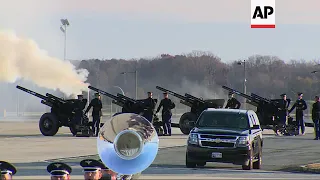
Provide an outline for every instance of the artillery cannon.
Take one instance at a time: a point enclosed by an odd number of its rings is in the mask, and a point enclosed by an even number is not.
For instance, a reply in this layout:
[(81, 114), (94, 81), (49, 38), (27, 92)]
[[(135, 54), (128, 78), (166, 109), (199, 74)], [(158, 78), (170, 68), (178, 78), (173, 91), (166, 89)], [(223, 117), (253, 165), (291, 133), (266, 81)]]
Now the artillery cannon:
[[(262, 129), (271, 129), (275, 130), (276, 126), (277, 126), (277, 122), (279, 118), (278, 116), (279, 110), (278, 111), (279, 106), (279, 102), (283, 99), (269, 99), (265, 98), (253, 93), (250, 95), (245, 94), (233, 89), (226, 86), (222, 86), (223, 89), (228, 90), (228, 91), (243, 97), (247, 99), (247, 103), (252, 105), (256, 107), (257, 108), (256, 112), (258, 116), (261, 126)], [(309, 127), (313, 127), (313, 123), (305, 123), (305, 125)], [(291, 122), (293, 121), (293, 117), (289, 117), (288, 121)], [(291, 100), (287, 98), (288, 104), (289, 107)]]
[[(46, 93), (46, 96), (20, 86), (16, 86), (16, 88), (37, 97), (41, 99), (41, 103), (51, 107), (51, 111), (43, 114), (40, 118), (39, 125), (40, 132), (45, 136), (54, 136), (58, 131), (60, 127), (68, 127), (73, 135), (82, 136), (90, 136), (91, 132), (89, 121), (88, 117), (82, 113), (81, 122), (76, 122), (75, 117), (76, 113), (80, 111), (81, 113), (87, 102), (87, 99), (83, 99), (82, 102), (77, 99), (69, 99), (65, 100), (48, 93)], [(77, 133), (80, 132), (80, 134)]]
[[(138, 114), (142, 116), (144, 116), (145, 111), (149, 108), (148, 107), (144, 102), (144, 100), (136, 100), (126, 96), (118, 93), (117, 96), (113, 95), (109, 93), (94, 87), (90, 86), (88, 86), (88, 88), (99, 93), (108, 97), (112, 99), (112, 103), (122, 107), (122, 111), (115, 114), (116, 115), (120, 113), (133, 113)], [(157, 103), (157, 99), (154, 99), (155, 103)]]
[(179, 127), (182, 133), (187, 135), (193, 127), (191, 122), (195, 122), (203, 111), (208, 108), (222, 108), (225, 102), (225, 99), (210, 99), (204, 100), (187, 93), (184, 96), (175, 92), (169, 90), (161, 87), (160, 86), (156, 86), (157, 89), (161, 91), (166, 92), (171, 95), (180, 99), (180, 103), (181, 103), (191, 108), (190, 112), (187, 112), (183, 114), (180, 118), (179, 123), (171, 123), (172, 127)]

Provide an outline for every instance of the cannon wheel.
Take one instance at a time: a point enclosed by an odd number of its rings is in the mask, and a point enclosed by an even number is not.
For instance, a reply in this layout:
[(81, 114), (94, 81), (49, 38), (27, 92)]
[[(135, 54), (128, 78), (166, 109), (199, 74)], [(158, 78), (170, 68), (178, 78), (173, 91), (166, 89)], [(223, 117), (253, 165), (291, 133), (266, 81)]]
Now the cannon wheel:
[(180, 119), (179, 124), (180, 129), (183, 134), (188, 135), (192, 128), (194, 128), (189, 125), (190, 120), (191, 121), (194, 121), (195, 123), (196, 119), (196, 115), (194, 113), (188, 112), (182, 115)]
[(53, 136), (57, 133), (59, 129), (59, 125), (58, 120), (54, 114), (50, 113), (46, 113), (42, 115), (39, 122), (39, 128), (41, 133), (45, 136)]

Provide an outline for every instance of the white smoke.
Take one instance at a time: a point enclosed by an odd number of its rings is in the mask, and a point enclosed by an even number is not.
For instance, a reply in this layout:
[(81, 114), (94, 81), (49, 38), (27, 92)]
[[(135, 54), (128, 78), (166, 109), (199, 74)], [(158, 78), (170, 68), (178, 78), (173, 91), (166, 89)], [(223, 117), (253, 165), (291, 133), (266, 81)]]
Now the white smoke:
[(13, 83), (20, 79), (30, 81), (38, 86), (54, 90), (60, 89), (59, 90), (67, 95), (77, 94), (87, 90), (88, 84), (84, 83), (87, 79), (89, 72), (85, 69), (76, 70), (75, 66), (68, 61), (64, 61), (53, 57), (48, 56), (47, 52), (40, 49), (36, 43), (30, 39), (22, 39), (12, 32), (8, 32), (0, 31), (0, 82), (6, 82)]

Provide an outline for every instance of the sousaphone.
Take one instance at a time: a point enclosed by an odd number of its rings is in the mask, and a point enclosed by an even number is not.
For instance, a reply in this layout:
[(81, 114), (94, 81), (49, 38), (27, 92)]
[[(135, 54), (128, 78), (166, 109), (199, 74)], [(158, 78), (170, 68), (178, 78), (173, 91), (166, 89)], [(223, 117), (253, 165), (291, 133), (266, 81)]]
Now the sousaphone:
[(115, 172), (121, 175), (131, 175), (135, 174), (140, 173), (150, 166), (154, 160), (158, 152), (159, 141), (158, 136), (154, 127), (148, 120), (141, 116), (136, 114), (130, 113), (123, 113), (114, 116), (109, 120), (106, 121), (98, 133), (97, 142), (98, 153), (102, 162), (110, 169)]

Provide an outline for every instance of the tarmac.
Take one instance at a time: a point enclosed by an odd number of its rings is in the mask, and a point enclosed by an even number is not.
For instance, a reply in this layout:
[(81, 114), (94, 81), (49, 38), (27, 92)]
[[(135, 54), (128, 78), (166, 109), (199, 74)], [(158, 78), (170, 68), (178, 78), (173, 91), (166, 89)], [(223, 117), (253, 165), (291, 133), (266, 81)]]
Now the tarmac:
[[(264, 130), (263, 166), (262, 170), (243, 171), (238, 166), (212, 163), (203, 168), (186, 169), (184, 165), (185, 157), (185, 148), (187, 136), (182, 134), (179, 129), (173, 127), (173, 136), (169, 137), (160, 137), (159, 151), (156, 159), (152, 165), (142, 173), (140, 179), (244, 179), (320, 179), (320, 174), (311, 174), (291, 172), (288, 167), (320, 162), (320, 141), (313, 141), (313, 128), (307, 128), (307, 135), (303, 136), (289, 137), (278, 137), (274, 136), (272, 131)], [(17, 167), (18, 171), (13, 179), (49, 179), (49, 175), (45, 168), (50, 162), (61, 161), (68, 163), (73, 169), (71, 179), (83, 179), (82, 172), (79, 162), (83, 159), (89, 157), (97, 157), (96, 137), (73, 137), (68, 128), (61, 128), (56, 136), (50, 137), (42, 136), (39, 130), (37, 121), (14, 121), (10, 122), (0, 121), (0, 160), (4, 160), (12, 163)]]

